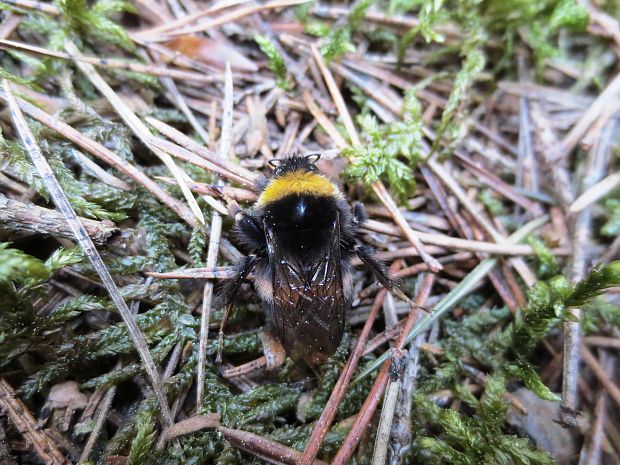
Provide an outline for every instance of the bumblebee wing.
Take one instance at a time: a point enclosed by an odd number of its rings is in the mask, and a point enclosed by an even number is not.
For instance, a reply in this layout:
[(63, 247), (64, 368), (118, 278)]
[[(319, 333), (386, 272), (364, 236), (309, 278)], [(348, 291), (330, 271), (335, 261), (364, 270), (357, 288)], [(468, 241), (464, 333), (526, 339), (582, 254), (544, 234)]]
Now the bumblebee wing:
[(323, 249), (306, 258), (283, 253), (273, 231), (266, 226), (267, 247), (272, 274), (273, 294), (273, 310), (274, 324), (278, 337), (289, 355), (292, 359), (320, 360), (334, 352), (339, 345), (344, 329), (345, 298), (343, 287), (340, 241), (340, 225), (337, 217), (332, 226), (330, 237)]

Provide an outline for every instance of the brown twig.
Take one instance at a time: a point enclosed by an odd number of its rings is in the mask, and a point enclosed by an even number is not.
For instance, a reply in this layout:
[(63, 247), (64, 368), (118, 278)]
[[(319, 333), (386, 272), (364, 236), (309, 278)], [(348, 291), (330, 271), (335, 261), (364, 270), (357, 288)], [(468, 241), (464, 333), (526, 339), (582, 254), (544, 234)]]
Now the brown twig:
[[(363, 432), (368, 425), (373, 415), (387, 385), (389, 369), (392, 361), (388, 358), (383, 364), (374, 384), (343, 443), (332, 460), (331, 465), (345, 465), (350, 459), (356, 446), (358, 444)], [(411, 311), (400, 335), (394, 346), (394, 349), (402, 349), (408, 334), (417, 320), (420, 313), (420, 306), (423, 306), (432, 286), (434, 279), (434, 275), (428, 275), (426, 279), (427, 283), (423, 288), (424, 292), (420, 292), (416, 299), (416, 305), (412, 306)]]
[(163, 421), (166, 425), (172, 423), (169, 407), (161, 385), (160, 377), (145, 340), (132, 315), (95, 246), (84, 227), (78, 219), (64, 192), (55, 177), (47, 161), (43, 155), (13, 95), (8, 81), (3, 79), (3, 85), (13, 122), (22, 142), (53, 200), (62, 213), (74, 234), (75, 238), (94, 267), (125, 323), (135, 345), (158, 400)]
[[(23, 231), (55, 237), (60, 237), (68, 239), (75, 239), (74, 235), (63, 215), (55, 210), (45, 208), (30, 204), (26, 204), (6, 197), (0, 193), (0, 225), (8, 231)], [(79, 217), (79, 220), (94, 243), (98, 245), (106, 245), (121, 230), (109, 220), (100, 221)]]
[(6, 415), (16, 428), (24, 437), (28, 443), (32, 445), (36, 453), (42, 461), (49, 465), (69, 465), (70, 461), (66, 458), (54, 442), (45, 431), (38, 427), (34, 418), (24, 403), (16, 396), (15, 392), (9, 383), (0, 377), (0, 409)]
[[(116, 169), (122, 172), (141, 185), (192, 227), (197, 225), (196, 219), (188, 207), (177, 199), (173, 197), (140, 170), (117, 155), (109, 149), (87, 137), (72, 127), (21, 99), (16, 98), (19, 108), (29, 116), (49, 127), (77, 145)], [(7, 102), (8, 97), (4, 90), (0, 89), (0, 99)]]
[(312, 463), (316, 456), (320, 448), (326, 434), (335, 417), (337, 409), (343, 397), (347, 387), (354, 373), (362, 353), (372, 326), (381, 308), (387, 292), (384, 288), (377, 293), (370, 312), (356, 345), (337, 381), (319, 419), (316, 423), (312, 433), (305, 448), (300, 461), (300, 465), (308, 465)]
[[(298, 451), (258, 435), (244, 431), (219, 426), (218, 430), (231, 444), (253, 455), (269, 462), (275, 465), (298, 465), (301, 461), (301, 453)], [(309, 463), (312, 465), (327, 465), (327, 463), (320, 460), (314, 460)]]
[[(203, 406), (204, 396), (205, 368), (209, 325), (213, 293), (213, 281), (207, 281), (204, 286), (203, 291), (203, 299), (201, 313), (201, 320), (199, 346), (199, 356), (197, 378), (197, 400), (196, 404), (197, 412), (200, 412)], [(219, 157), (226, 160), (231, 149), (232, 129), (233, 103), (233, 81), (230, 66), (227, 62), (225, 78), (225, 92), (224, 92), (222, 132), (220, 140)], [(216, 264), (223, 221), (221, 215), (215, 210), (212, 215), (211, 232), (208, 248), (206, 266), (212, 268)], [(219, 188), (223, 187), (223, 183), (219, 183)]]

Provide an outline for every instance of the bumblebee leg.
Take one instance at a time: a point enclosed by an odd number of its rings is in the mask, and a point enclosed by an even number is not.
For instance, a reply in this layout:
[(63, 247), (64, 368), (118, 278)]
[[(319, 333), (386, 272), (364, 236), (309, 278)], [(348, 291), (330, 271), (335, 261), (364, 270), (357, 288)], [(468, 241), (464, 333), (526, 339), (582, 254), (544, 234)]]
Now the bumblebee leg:
[(236, 266), (234, 275), (223, 287), (219, 297), (220, 302), (222, 302), (224, 306), (224, 314), (220, 324), (218, 350), (216, 360), (217, 363), (221, 363), (221, 359), (223, 344), (223, 339), (224, 329), (231, 312), (233, 303), (243, 282), (247, 277), (253, 268), (257, 259), (255, 255), (251, 255), (243, 258)]
[(248, 253), (255, 253), (266, 248), (266, 242), (265, 233), (262, 224), (250, 214), (243, 211), (237, 206), (236, 208), (228, 207), (235, 221), (235, 225), (234, 232), (236, 237)]
[(361, 202), (353, 202), (352, 207), (353, 221), (359, 226), (368, 220), (368, 216), (366, 210)]
[(390, 278), (385, 263), (376, 256), (376, 251), (372, 246), (366, 245), (357, 245), (354, 250), (359, 259), (367, 266), (370, 268), (373, 274), (383, 287), (390, 290), (393, 288), (393, 282)]
[(284, 362), (286, 358), (286, 353), (282, 345), (273, 332), (266, 328), (265, 328), (262, 334), (262, 342), (264, 354), (266, 361), (266, 369), (269, 371), (273, 370), (281, 366)]

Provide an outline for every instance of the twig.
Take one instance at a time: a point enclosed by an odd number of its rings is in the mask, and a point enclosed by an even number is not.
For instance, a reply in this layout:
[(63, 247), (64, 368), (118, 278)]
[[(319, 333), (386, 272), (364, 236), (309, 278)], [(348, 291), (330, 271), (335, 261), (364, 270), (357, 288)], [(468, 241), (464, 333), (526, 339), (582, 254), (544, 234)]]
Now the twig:
[(615, 403), (620, 407), (620, 389), (609, 376), (603, 367), (600, 365), (595, 357), (585, 345), (581, 344), (579, 347), (579, 352), (585, 363), (592, 372), (598, 379)]
[(104, 397), (99, 406), (97, 415), (93, 429), (91, 432), (85, 445), (79, 460), (80, 463), (87, 461), (92, 451), (92, 449), (100, 435), (108, 418), (109, 411), (112, 405), (113, 399), (114, 399), (117, 387), (116, 385), (112, 385), (107, 390)]
[[(606, 412), (607, 396), (603, 390), (596, 401), (594, 412), (594, 422), (583, 444), (580, 456), (579, 465), (599, 465), (601, 458), (601, 449), (605, 436), (605, 431), (604, 427), (607, 417)], [(613, 368), (613, 360), (603, 351), (600, 358), (602, 366), (609, 372)]]
[[(8, 198), (0, 193), (0, 225), (8, 231), (24, 231), (56, 237), (60, 237), (68, 239), (74, 239), (74, 235), (63, 215), (55, 210), (40, 207), (33, 204), (25, 204)], [(121, 230), (108, 220), (100, 221), (79, 217), (80, 221), (86, 230), (89, 237), (98, 245), (105, 245)]]
[(207, 428), (215, 428), (220, 426), (220, 413), (209, 413), (211, 414), (197, 415), (178, 422), (164, 430), (164, 436), (166, 441), (168, 441), (184, 435), (190, 434)]
[[(218, 430), (231, 444), (253, 455), (276, 465), (297, 465), (301, 463), (301, 453), (298, 451), (253, 433), (219, 426)], [(309, 463), (312, 465), (329, 465), (321, 460), (314, 460)]]
[(405, 367), (407, 355), (407, 351), (393, 349), (388, 383), (385, 394), (376, 439), (375, 446), (373, 454), (372, 465), (385, 465), (387, 461), (388, 446), (390, 442), (390, 433), (393, 425), (394, 415), (399, 393), (401, 378)]
[[(415, 231), (422, 243), (444, 247), (450, 249), (493, 254), (502, 255), (533, 255), (534, 252), (531, 246), (525, 245), (487, 242), (464, 239), (438, 234), (425, 233), (420, 231)], [(373, 231), (391, 235), (402, 236), (402, 231), (390, 225), (373, 220), (368, 220), (363, 224), (362, 228)]]
[[(204, 286), (203, 291), (203, 299), (201, 313), (201, 319), (197, 381), (197, 413), (202, 409), (204, 400), (205, 362), (212, 299), (213, 293), (213, 281), (207, 281)], [(220, 140), (220, 158), (227, 159), (231, 148), (233, 107), (233, 84), (232, 75), (229, 62), (226, 67), (224, 100), (223, 105), (222, 132)], [(222, 230), (222, 217), (217, 211), (213, 211), (211, 227), (206, 264), (207, 267), (214, 267), (216, 263), (217, 259), (220, 238)], [(219, 187), (224, 187), (220, 181)]]
[(60, 10), (54, 5), (34, 0), (6, 0), (6, 3), (29, 9), (37, 10), (56, 16), (61, 14)]
[(34, 450), (41, 460), (49, 465), (69, 465), (70, 461), (65, 457), (45, 431), (38, 427), (35, 420), (25, 404), (21, 400), (17, 398), (15, 392), (9, 383), (0, 377), (0, 408), (15, 426), (18, 431), (23, 435), (27, 442), (33, 446)]
[(586, 133), (589, 128), (598, 118), (612, 100), (617, 96), (620, 91), (620, 73), (612, 79), (604, 90), (598, 96), (584, 113), (578, 121), (564, 138), (551, 155), (551, 159), (562, 159), (572, 151)]
[(243, 7), (224, 14), (216, 18), (196, 25), (169, 31), (164, 34), (160, 34), (153, 37), (149, 37), (149, 40), (154, 40), (160, 42), (176, 36), (196, 33), (205, 31), (259, 12), (271, 9), (308, 3), (311, 0), (274, 0), (261, 5), (255, 4), (247, 7)]
[[(562, 391), (562, 407), (560, 411), (560, 421), (568, 425), (574, 426), (578, 405), (578, 389), (581, 325), (579, 321), (566, 321), (563, 328), (564, 340), (563, 374)], [(577, 282), (583, 279), (587, 271), (590, 251), (587, 245), (590, 241), (592, 222), (592, 213), (591, 209), (580, 210), (575, 219), (573, 233), (573, 254), (571, 266), (571, 282)], [(613, 123), (609, 123), (604, 129), (598, 141), (589, 153), (583, 187), (587, 189), (596, 183), (603, 177), (607, 159), (612, 145), (609, 135), (613, 128)], [(572, 314), (579, 320), (582, 313), (581, 309), (576, 308), (571, 310)]]
[[(167, 124), (151, 117), (147, 117), (146, 121), (167, 137), (186, 149), (194, 152), (204, 159), (202, 162), (208, 162), (209, 164), (200, 163), (200, 161), (196, 162), (195, 158), (189, 158), (186, 160), (201, 166), (202, 166), (232, 181), (239, 182), (253, 188), (258, 176), (250, 171), (229, 161), (228, 158), (222, 159), (219, 156)], [(236, 133), (236, 129), (232, 132)]]
[[(191, 190), (196, 193), (208, 195), (215, 198), (221, 198), (227, 200), (233, 200), (239, 202), (254, 202), (257, 200), (258, 196), (256, 192), (240, 188), (225, 186), (221, 189), (215, 185), (197, 182), (192, 182), (188, 181), (187, 183)], [(173, 178), (161, 176), (155, 176), (155, 178), (169, 184), (176, 184), (176, 182)]]
[(76, 56), (72, 54), (48, 49), (10, 40), (0, 39), (0, 49), (17, 49), (36, 54), (62, 59), (82, 62), (105, 68), (118, 69), (143, 73), (155, 76), (186, 80), (204, 83), (213, 82), (215, 78), (203, 74), (166, 67), (133, 63), (119, 59), (109, 58), (103, 58), (88, 56)]
[(300, 465), (308, 465), (312, 463), (318, 452), (325, 436), (336, 415), (337, 409), (344, 395), (345, 391), (361, 357), (369, 334), (373, 324), (381, 308), (387, 292), (385, 289), (381, 289), (377, 294), (373, 303), (370, 313), (360, 334), (356, 345), (337, 381), (319, 419), (316, 423), (301, 457)]
[[(21, 99), (15, 98), (21, 110), (34, 119), (49, 127), (77, 145), (116, 169), (122, 172), (141, 185), (166, 205), (188, 224), (193, 227), (197, 225), (196, 219), (188, 207), (177, 199), (173, 197), (137, 168), (124, 160), (107, 148), (89, 138), (65, 123)], [(0, 89), (0, 99), (6, 102), (8, 98), (4, 90)]]
[(620, 172), (616, 172), (606, 177), (593, 186), (585, 190), (571, 205), (569, 209), (570, 213), (577, 213), (594, 203), (608, 194), (617, 187), (620, 186)]
[[(153, 142), (153, 138), (145, 125), (133, 112), (99, 74), (92, 65), (80, 61), (76, 61), (76, 65), (88, 78), (91, 82), (106, 98), (124, 121), (141, 141), (163, 162), (173, 175), (177, 181), (190, 208), (200, 224), (205, 224), (204, 216), (190, 190), (185, 183), (181, 171), (174, 162), (170, 155), (159, 148)], [(71, 41), (67, 39), (64, 44), (65, 49), (71, 54), (78, 57), (82, 56), (80, 51)]]
[(52, 198), (66, 219), (77, 241), (92, 264), (120, 313), (139, 354), (159, 403), (164, 426), (172, 423), (170, 412), (166, 398), (162, 388), (160, 377), (145, 340), (131, 313), (90, 237), (84, 227), (79, 221), (64, 192), (55, 177), (48, 163), (35, 140), (13, 95), (8, 80), (3, 80), (4, 91), (7, 98), (12, 119), (21, 140)]
[(163, 24), (154, 28), (140, 31), (139, 35), (153, 35), (168, 31), (169, 30), (174, 30), (191, 23), (203, 17), (216, 12), (221, 9), (228, 8), (239, 4), (246, 3), (251, 0), (230, 0), (228, 1), (220, 2), (213, 6), (197, 12), (177, 19), (173, 21), (167, 21)]
[[(366, 428), (375, 411), (384, 392), (388, 381), (388, 376), (391, 365), (391, 360), (387, 357), (364, 403), (355, 419), (347, 436), (332, 461), (330, 465), (345, 465), (350, 459), (354, 450), (361, 438), (363, 430)], [(394, 345), (394, 350), (399, 350), (403, 348), (406, 343), (407, 337), (415, 324), (419, 319), (420, 309), (425, 303), (434, 282), (434, 276), (431, 274), (426, 277), (427, 284), (423, 287), (423, 291), (418, 294), (415, 304), (412, 305), (409, 315), (399, 337)]]

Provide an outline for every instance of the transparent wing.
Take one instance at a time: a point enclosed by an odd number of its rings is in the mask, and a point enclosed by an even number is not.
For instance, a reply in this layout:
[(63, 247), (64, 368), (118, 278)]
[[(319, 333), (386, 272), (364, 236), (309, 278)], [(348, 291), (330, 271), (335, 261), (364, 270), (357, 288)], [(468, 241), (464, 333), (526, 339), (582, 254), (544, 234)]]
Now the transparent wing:
[(330, 239), (323, 250), (316, 251), (308, 257), (288, 256), (280, 249), (276, 236), (272, 230), (266, 226), (267, 248), (272, 272), (274, 323), (278, 337), (289, 355), (294, 359), (306, 358), (321, 359), (335, 351), (341, 339), (344, 329), (345, 296), (344, 298), (340, 249), (340, 226), (337, 218), (333, 225)]

